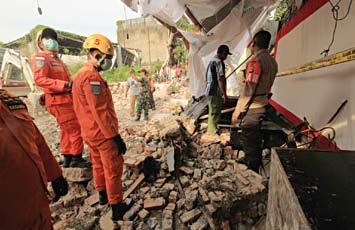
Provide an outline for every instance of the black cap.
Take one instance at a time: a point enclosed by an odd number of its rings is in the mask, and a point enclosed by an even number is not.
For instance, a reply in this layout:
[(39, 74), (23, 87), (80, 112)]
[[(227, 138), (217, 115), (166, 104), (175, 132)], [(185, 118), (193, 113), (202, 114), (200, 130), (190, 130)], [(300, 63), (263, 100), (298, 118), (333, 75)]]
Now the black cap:
[(229, 48), (227, 45), (220, 45), (218, 48), (217, 53), (227, 53), (228, 55), (232, 55), (232, 53), (230, 53)]
[(43, 38), (50, 38), (56, 40), (58, 40), (56, 31), (50, 28), (46, 28), (44, 29), (43, 30), (41, 36)]

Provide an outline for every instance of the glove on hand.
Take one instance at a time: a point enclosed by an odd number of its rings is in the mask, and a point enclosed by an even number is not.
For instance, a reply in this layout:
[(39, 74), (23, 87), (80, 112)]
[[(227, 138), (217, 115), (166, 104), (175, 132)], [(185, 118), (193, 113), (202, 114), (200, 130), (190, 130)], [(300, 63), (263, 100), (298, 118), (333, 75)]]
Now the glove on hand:
[(126, 151), (127, 150), (126, 145), (120, 135), (118, 135), (113, 138), (113, 139), (117, 146), (117, 147), (119, 154), (124, 155)]
[(62, 175), (56, 179), (51, 183), (53, 190), (55, 194), (55, 198), (52, 200), (56, 202), (61, 196), (65, 196), (68, 192), (68, 184), (67, 182)]

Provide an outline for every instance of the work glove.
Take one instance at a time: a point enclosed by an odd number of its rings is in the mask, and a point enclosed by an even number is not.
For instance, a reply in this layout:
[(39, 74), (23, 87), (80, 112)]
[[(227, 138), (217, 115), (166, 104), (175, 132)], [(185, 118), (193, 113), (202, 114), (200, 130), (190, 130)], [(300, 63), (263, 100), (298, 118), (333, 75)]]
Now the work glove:
[(118, 135), (113, 138), (113, 139), (117, 146), (118, 152), (119, 154), (124, 155), (126, 151), (127, 150), (126, 145), (120, 135)]
[(73, 81), (72, 83), (72, 81), (68, 81), (65, 83), (65, 87), (68, 88), (72, 88)]
[(68, 192), (68, 184), (64, 177), (62, 175), (56, 179), (51, 183), (53, 190), (55, 194), (55, 198), (53, 200), (54, 202), (58, 201), (61, 196), (65, 196)]
[(41, 94), (38, 101), (40, 102), (38, 103), (42, 106), (45, 106), (45, 94)]

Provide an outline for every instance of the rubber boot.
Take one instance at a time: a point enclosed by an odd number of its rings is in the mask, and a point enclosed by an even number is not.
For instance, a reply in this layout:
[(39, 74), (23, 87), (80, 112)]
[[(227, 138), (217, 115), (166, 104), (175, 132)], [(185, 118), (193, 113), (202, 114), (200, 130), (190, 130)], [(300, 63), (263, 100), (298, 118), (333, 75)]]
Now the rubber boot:
[(73, 156), (72, 160), (70, 164), (70, 167), (73, 168), (86, 168), (91, 167), (91, 162), (87, 161), (82, 158), (82, 154), (78, 154), (80, 155)]
[(99, 203), (100, 205), (104, 205), (108, 203), (108, 199), (106, 190), (102, 190), (104, 191), (99, 191)]
[(123, 219), (124, 214), (131, 208), (133, 204), (132, 199), (126, 199), (126, 201), (124, 202), (118, 203), (120, 204), (115, 204), (111, 205), (112, 211), (112, 215), (111, 219), (114, 221), (118, 221)]
[(62, 165), (63, 168), (69, 168), (70, 166), (70, 162), (71, 164), (72, 158), (74, 156), (70, 155), (64, 155), (64, 159)]
[(141, 114), (137, 113), (135, 121), (139, 121), (141, 117)]

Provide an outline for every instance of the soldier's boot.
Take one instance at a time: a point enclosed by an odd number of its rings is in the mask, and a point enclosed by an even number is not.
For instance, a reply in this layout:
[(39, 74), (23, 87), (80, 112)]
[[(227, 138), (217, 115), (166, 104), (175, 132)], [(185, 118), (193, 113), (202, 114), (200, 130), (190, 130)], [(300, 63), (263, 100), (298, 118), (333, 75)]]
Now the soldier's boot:
[(144, 120), (147, 121), (148, 121), (149, 117), (148, 118), (148, 113), (144, 113)]
[(135, 121), (139, 121), (141, 117), (141, 113), (138, 113), (137, 112), (136, 117)]
[(91, 167), (91, 162), (87, 161), (86, 160), (82, 158), (82, 154), (78, 154), (80, 155), (73, 156), (72, 160), (70, 164), (70, 167), (73, 168), (87, 168)]

